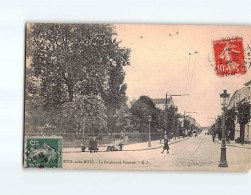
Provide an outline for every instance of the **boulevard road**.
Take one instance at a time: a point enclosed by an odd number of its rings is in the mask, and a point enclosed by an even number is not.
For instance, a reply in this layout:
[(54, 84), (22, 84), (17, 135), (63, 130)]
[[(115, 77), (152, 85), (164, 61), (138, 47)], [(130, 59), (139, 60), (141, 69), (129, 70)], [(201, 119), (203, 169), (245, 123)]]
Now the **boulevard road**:
[[(161, 153), (162, 149), (159, 140), (153, 141), (152, 144), (153, 148), (148, 149), (147, 142), (129, 145), (124, 146), (123, 150), (130, 150), (128, 151), (118, 151), (102, 152), (102, 147), (98, 153), (82, 152), (78, 149), (65, 149), (63, 153), (63, 168), (70, 169), (105, 169), (140, 170), (162, 170), (185, 171), (234, 171), (239, 170), (246, 171), (250, 169), (250, 149), (237, 144), (232, 144), (232, 146), (227, 146), (227, 159), (229, 167), (227, 168), (220, 168), (218, 165), (220, 158), (220, 147), (219, 141), (214, 144), (210, 135), (205, 135), (206, 131), (201, 133), (198, 137), (194, 137), (183, 139), (178, 139), (170, 141), (170, 149), (169, 154)], [(178, 143), (171, 143), (176, 141)]]

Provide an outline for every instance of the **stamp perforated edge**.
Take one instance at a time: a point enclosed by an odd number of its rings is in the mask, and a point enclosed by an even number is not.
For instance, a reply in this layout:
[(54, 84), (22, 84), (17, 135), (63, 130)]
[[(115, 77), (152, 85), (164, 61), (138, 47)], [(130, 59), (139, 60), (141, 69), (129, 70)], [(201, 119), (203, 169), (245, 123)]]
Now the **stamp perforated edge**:
[[(62, 168), (63, 162), (62, 164), (63, 152), (63, 137), (59, 136), (47, 136), (49, 137), (41, 136), (25, 136), (24, 138), (24, 142), (23, 159), (23, 165), (25, 169), (33, 169), (35, 168), (27, 167), (27, 159), (26, 155), (27, 151), (26, 149), (27, 145), (27, 139), (37, 138), (38, 139), (56, 139), (54, 138), (61, 140), (58, 143), (58, 148), (61, 148), (61, 154), (59, 160), (57, 169), (62, 169), (63, 167)], [(50, 168), (44, 168), (47, 169), (52, 169)]]
[[(213, 66), (215, 74), (220, 77), (231, 76), (240, 76), (244, 74), (248, 71), (248, 68), (246, 58), (246, 49), (245, 45), (246, 43), (243, 35), (235, 35), (233, 36), (219, 37), (212, 39), (211, 40), (211, 45), (212, 57), (212, 61), (210, 63), (211, 66)], [(216, 70), (215, 55), (214, 50), (214, 46), (213, 42), (219, 40), (234, 39), (236, 38), (242, 38), (243, 44), (243, 49), (245, 69), (246, 70), (245, 73), (230, 75), (220, 75), (222, 76), (217, 75)]]

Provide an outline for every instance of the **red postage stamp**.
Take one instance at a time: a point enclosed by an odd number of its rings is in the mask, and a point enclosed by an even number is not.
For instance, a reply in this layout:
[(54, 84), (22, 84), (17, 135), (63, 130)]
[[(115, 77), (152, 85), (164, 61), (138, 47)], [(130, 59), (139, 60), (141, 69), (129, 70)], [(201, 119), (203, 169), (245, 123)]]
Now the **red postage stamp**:
[(246, 72), (246, 68), (244, 58), (243, 39), (241, 38), (229, 38), (225, 39), (217, 40), (213, 41), (213, 47), (215, 59), (216, 70), (216, 74), (220, 76), (234, 75), (239, 74), (243, 74)]

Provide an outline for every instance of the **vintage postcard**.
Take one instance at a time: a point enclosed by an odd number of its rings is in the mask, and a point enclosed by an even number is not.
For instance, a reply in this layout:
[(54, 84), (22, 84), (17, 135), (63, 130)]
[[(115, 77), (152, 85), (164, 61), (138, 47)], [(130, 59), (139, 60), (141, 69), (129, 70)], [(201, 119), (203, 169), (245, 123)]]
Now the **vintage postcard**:
[(251, 26), (181, 25), (109, 24), (48, 23), (27, 23), (26, 28), (25, 113), (24, 126), (24, 168), (131, 170), (158, 171), (250, 171), (251, 150), (250, 109), (251, 98)]

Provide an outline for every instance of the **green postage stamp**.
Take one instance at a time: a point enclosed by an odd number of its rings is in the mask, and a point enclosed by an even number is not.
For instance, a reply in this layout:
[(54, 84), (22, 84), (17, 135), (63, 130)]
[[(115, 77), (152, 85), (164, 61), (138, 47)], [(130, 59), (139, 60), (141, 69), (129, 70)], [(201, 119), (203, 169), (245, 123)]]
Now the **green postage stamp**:
[(24, 141), (25, 146), (24, 159), (24, 167), (31, 168), (35, 168), (33, 167), (40, 168), (62, 168), (62, 138), (60, 137), (25, 137), (25, 143)]

